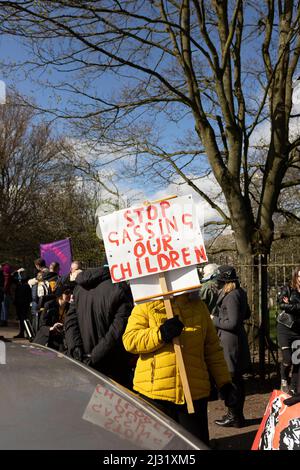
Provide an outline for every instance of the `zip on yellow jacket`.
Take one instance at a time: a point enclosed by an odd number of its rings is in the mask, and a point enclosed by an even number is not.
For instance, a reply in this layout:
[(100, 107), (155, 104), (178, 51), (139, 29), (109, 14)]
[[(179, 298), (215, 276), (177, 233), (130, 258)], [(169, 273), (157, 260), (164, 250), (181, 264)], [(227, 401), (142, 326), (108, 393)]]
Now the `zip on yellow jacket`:
[[(130, 316), (123, 337), (124, 346), (127, 351), (139, 355), (134, 376), (134, 390), (150, 398), (170, 401), (176, 404), (184, 404), (185, 400), (181, 381), (175, 355), (173, 344), (163, 342), (160, 331), (160, 327), (167, 319), (163, 300), (158, 300), (135, 306)], [(172, 304), (174, 315), (178, 315), (184, 326), (181, 335), (179, 336), (187, 375), (193, 400), (209, 397), (210, 388), (209, 371), (214, 379), (218, 388), (227, 383), (232, 381), (224, 357), (222, 348), (214, 326), (211, 320), (209, 312), (204, 302), (189, 293), (172, 298)]]

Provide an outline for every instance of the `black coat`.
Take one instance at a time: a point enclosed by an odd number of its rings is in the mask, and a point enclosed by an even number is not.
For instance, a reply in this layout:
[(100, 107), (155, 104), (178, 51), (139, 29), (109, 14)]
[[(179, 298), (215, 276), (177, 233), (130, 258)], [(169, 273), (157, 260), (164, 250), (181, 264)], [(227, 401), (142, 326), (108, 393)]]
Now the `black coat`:
[[(288, 286), (284, 286), (279, 290), (277, 301), (278, 299), (279, 309), (282, 311), (284, 311), (290, 315), (294, 321), (294, 323), (291, 330), (299, 334), (300, 332), (300, 293), (297, 289), (293, 289)], [(288, 303), (283, 302), (284, 297), (288, 297)]]
[(218, 316), (213, 318), (213, 322), (217, 328), (218, 334), (223, 348), (226, 361), (231, 374), (240, 374), (249, 371), (251, 367), (251, 360), (247, 337), (243, 324), (244, 320), (249, 318), (249, 309), (246, 292), (242, 288), (238, 287), (229, 293), (225, 295), (221, 291), (217, 303), (219, 312)]
[[(4, 298), (4, 276), (1, 268), (0, 271), (0, 305), (3, 300)], [(1, 308), (1, 304), (0, 306)]]
[(28, 310), (32, 299), (31, 289), (26, 279), (25, 279), (21, 281), (16, 281), (16, 285), (14, 297), (14, 302), (15, 306), (19, 309), (23, 307), (24, 311)]
[(126, 283), (113, 284), (107, 268), (97, 268), (87, 270), (79, 274), (76, 279), (77, 286), (74, 291), (74, 300), (66, 317), (65, 321), (66, 343), (71, 357), (75, 347), (81, 347), (84, 354), (91, 356), (89, 365), (120, 382), (125, 384), (130, 368), (130, 355), (125, 351), (122, 341), (122, 336), (125, 330), (129, 316), (134, 306), (130, 289)]
[[(50, 327), (51, 327), (56, 323), (61, 322), (59, 316), (59, 304), (56, 299), (46, 302), (43, 313), (42, 313), (39, 324), (39, 329), (35, 338), (34, 337), (34, 342), (38, 344), (46, 345), (56, 350), (63, 351), (65, 350), (64, 331), (57, 333), (50, 331)], [(65, 315), (67, 314), (70, 304), (66, 303), (65, 308), (64, 306)]]

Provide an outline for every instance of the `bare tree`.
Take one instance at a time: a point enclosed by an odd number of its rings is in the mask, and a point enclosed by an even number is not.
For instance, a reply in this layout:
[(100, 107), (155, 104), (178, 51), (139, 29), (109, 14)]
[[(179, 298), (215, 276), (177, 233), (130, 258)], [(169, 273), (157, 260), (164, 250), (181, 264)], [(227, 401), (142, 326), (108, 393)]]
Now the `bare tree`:
[(71, 151), (70, 143), (66, 144), (65, 140), (54, 135), (49, 124), (37, 120), (35, 111), (31, 108), (23, 106), (24, 99), (17, 95), (9, 95), (6, 104), (0, 107), (0, 259), (14, 259), (19, 258), (20, 262), (28, 256), (32, 257), (37, 255), (39, 251), (39, 244), (67, 237), (72, 237), (75, 243), (80, 239), (81, 243), (87, 246), (97, 242), (95, 231), (95, 209), (99, 202), (92, 191), (77, 176), (75, 170), (67, 167), (64, 163), (64, 156), (67, 151)]
[[(247, 255), (269, 253), (274, 236), (274, 215), (280, 210), (279, 197), (291, 167), (299, 167), (297, 149), (300, 142), (299, 133), (292, 138), (289, 132), (292, 116), (293, 79), (299, 75), (300, 38), (299, 33), (300, 3), (292, 0), (267, 0), (262, 2), (234, 0), (150, 0), (52, 1), (1, 1), (1, 31), (23, 38), (32, 45), (32, 57), (27, 63), (27, 71), (34, 71), (36, 67), (53, 67), (64, 72), (64, 81), (52, 84), (65, 98), (58, 107), (48, 110), (54, 115), (73, 120), (86, 138), (112, 146), (112, 156), (118, 150), (127, 148), (137, 170), (155, 172), (167, 182), (177, 175), (207, 201), (217, 212), (223, 223), (232, 227), (238, 252)], [(201, 190), (201, 179), (210, 169), (213, 173), (227, 202), (227, 211)], [(252, 144), (258, 142), (255, 133), (262, 132), (263, 125), (269, 135), (268, 149), (258, 166)], [(180, 135), (171, 145), (160, 130), (162, 123), (168, 121)], [(196, 130), (185, 141), (180, 131), (180, 126), (188, 124)], [(105, 74), (110, 78), (111, 92), (102, 89), (99, 77)], [(299, 178), (293, 178), (289, 183), (295, 186), (299, 184)], [(258, 192), (255, 184), (258, 180), (262, 184)]]
[(49, 126), (42, 123), (37, 125), (33, 124), (34, 114), (33, 110), (22, 106), (22, 101), (17, 95), (10, 95), (6, 104), (0, 107), (0, 206), (1, 246), (8, 250), (18, 240), (21, 248), (22, 239), (26, 243), (38, 228), (37, 209), (41, 204), (42, 192), (59, 174), (57, 159), (61, 148), (61, 141), (52, 138)]

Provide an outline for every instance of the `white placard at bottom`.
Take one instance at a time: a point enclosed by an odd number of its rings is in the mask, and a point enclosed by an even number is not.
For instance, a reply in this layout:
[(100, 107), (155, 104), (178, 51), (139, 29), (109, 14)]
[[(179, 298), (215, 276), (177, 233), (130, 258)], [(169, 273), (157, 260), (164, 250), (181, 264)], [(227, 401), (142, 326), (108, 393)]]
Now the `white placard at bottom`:
[[(195, 286), (200, 284), (197, 268), (196, 265), (169, 271), (164, 273), (169, 291), (172, 291), (186, 288), (186, 292), (188, 292), (191, 286)], [(136, 301), (139, 299), (152, 296), (154, 296), (161, 293), (161, 290), (159, 280), (159, 274), (152, 275), (146, 276), (140, 278), (132, 279), (129, 281), (132, 293), (135, 303), (141, 303)], [(185, 293), (181, 291), (181, 292), (173, 294), (178, 295)], [(156, 300), (162, 298), (162, 296), (154, 298)]]

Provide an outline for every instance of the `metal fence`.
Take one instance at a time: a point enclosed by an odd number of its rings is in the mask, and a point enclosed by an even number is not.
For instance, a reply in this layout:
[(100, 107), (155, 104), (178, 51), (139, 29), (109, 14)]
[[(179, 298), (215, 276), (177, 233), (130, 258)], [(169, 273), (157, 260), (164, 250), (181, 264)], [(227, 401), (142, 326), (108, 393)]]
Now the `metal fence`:
[[(246, 324), (253, 363), (259, 363), (262, 376), (266, 365), (272, 364), (276, 366), (279, 362), (276, 332), (277, 296), (278, 289), (283, 285), (288, 284), (291, 279), (293, 270), (300, 265), (300, 254), (294, 253), (287, 255), (274, 254), (269, 256), (253, 256), (247, 257), (228, 252), (208, 256), (210, 263), (233, 265), (236, 269), (241, 281), (242, 286), (247, 290), (249, 304), (252, 312), (251, 319)], [(100, 266), (102, 256), (98, 246), (96, 251), (97, 255), (87, 255), (85, 248), (81, 246), (74, 250), (74, 259), (81, 260), (84, 268), (96, 267)], [(28, 268), (29, 274), (33, 269), (33, 264), (32, 259), (24, 259), (22, 261), (22, 265)], [(14, 264), (19, 267), (21, 264), (20, 260), (15, 260)]]
[[(241, 281), (242, 286), (247, 290), (248, 299), (252, 314), (250, 319), (246, 323), (253, 365), (259, 363), (260, 374), (264, 375), (266, 365), (278, 365), (279, 357), (276, 330), (277, 300), (277, 294), (280, 287), (281, 286), (289, 283), (294, 269), (300, 265), (300, 254), (281, 255), (277, 254), (266, 256), (240, 256), (235, 253), (227, 253), (229, 252), (216, 255), (209, 255), (209, 262), (213, 262), (219, 265), (224, 264), (233, 265), (236, 269)], [(80, 250), (77, 249), (76, 258), (82, 260), (83, 268), (99, 267), (102, 256), (100, 253), (97, 257), (88, 259), (86, 256), (81, 256)]]
[(252, 312), (251, 319), (246, 324), (253, 363), (259, 363), (261, 375), (265, 375), (266, 365), (273, 365), (277, 366), (280, 359), (277, 341), (276, 326), (276, 317), (278, 312), (277, 299), (277, 295), (280, 287), (290, 283), (294, 269), (300, 265), (300, 254), (291, 253), (290, 255), (285, 255), (275, 254), (267, 256), (256, 256), (245, 257), (234, 254), (222, 254), (209, 256), (209, 261), (219, 265), (224, 264), (234, 265), (241, 280), (241, 284), (247, 291), (249, 303)]
[[(240, 256), (235, 253), (221, 253), (217, 255), (209, 255), (209, 262), (220, 265), (224, 264), (233, 265), (236, 269), (241, 281), (241, 285), (247, 290), (248, 299), (252, 314), (250, 319), (246, 321), (246, 325), (253, 364), (259, 364), (259, 369), (262, 376), (270, 369), (267, 366), (273, 366), (277, 367), (280, 359), (277, 341), (276, 327), (277, 305), (277, 295), (279, 288), (283, 285), (290, 283), (293, 271), (298, 266), (300, 266), (300, 254), (281, 255), (275, 254), (268, 256)], [(99, 260), (86, 260), (83, 264), (85, 268), (99, 266)]]

